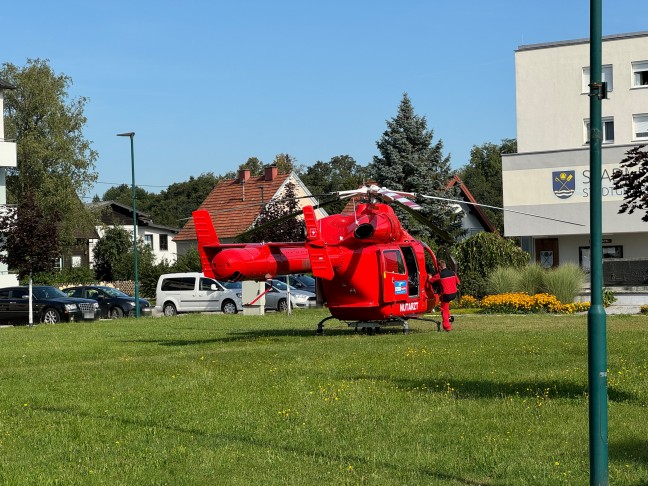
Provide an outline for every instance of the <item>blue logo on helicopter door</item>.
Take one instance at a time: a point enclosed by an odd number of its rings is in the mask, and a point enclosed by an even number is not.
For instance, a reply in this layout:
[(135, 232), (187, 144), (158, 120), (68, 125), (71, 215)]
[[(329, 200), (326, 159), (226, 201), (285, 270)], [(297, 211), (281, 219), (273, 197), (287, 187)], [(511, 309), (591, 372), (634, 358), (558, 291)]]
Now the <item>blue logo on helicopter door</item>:
[(394, 281), (394, 291), (395, 295), (403, 295), (407, 294), (407, 281), (405, 280), (402, 280), (398, 281)]
[(574, 169), (569, 171), (562, 171), (552, 172), (553, 191), (556, 196), (562, 199), (566, 199), (572, 196), (575, 191), (575, 173)]

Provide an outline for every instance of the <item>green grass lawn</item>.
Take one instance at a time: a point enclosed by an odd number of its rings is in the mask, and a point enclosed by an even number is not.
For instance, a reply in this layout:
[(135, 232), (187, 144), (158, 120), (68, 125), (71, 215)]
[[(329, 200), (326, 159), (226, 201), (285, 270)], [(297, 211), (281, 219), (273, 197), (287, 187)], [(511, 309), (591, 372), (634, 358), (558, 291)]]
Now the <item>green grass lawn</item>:
[[(210, 315), (46, 325), (0, 329), (0, 484), (227, 485), (391, 484), (396, 485), (456, 484), (461, 485), (589, 484), (586, 316), (457, 316), (454, 333), (437, 333), (433, 323), (410, 321), (411, 332), (405, 336), (399, 328), (385, 328), (377, 335), (357, 333), (338, 321), (327, 321), (325, 336), (315, 336), (316, 323), (327, 313), (318, 310), (295, 312), (291, 317), (272, 313), (263, 317)], [(608, 316), (609, 411), (609, 464), (611, 484), (648, 485), (648, 316)]]

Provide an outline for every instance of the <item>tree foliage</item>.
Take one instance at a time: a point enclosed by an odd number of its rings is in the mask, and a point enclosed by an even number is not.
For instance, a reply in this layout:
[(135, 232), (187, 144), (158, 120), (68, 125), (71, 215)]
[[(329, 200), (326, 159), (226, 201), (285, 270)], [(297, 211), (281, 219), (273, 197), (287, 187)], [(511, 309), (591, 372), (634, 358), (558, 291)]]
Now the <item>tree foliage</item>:
[(264, 175), (264, 164), (256, 157), (249, 157), (245, 163), (239, 165), (238, 170), (250, 170), (251, 177), (256, 177)]
[[(314, 164), (306, 169), (300, 176), (300, 178), (308, 188), (313, 195), (321, 195), (343, 190), (348, 190), (355, 189), (361, 186), (367, 178), (367, 171), (366, 167), (359, 166), (351, 156), (347, 155), (339, 155), (331, 158), (329, 162), (318, 161)], [(345, 207), (347, 201), (339, 201), (325, 208), (329, 214), (338, 213)]]
[(624, 202), (620, 205), (619, 213), (626, 213), (631, 214), (636, 210), (645, 210), (646, 214), (642, 217), (642, 221), (648, 222), (648, 151), (644, 150), (647, 145), (641, 145), (628, 150), (625, 157), (621, 162), (621, 170), (615, 172), (612, 176), (614, 183), (614, 189), (624, 191)]
[(56, 74), (46, 60), (32, 59), (22, 68), (9, 63), (5, 63), (0, 70), (0, 77), (17, 88), (5, 91), (4, 103), (5, 111), (5, 137), (17, 141), (17, 168), (8, 169), (7, 182), (7, 200), (9, 204), (19, 202), (30, 192), (46, 218), (52, 218), (57, 212), (61, 219), (59, 235), (62, 240), (70, 243), (79, 230), (86, 230), (93, 226), (93, 220), (79, 199), (88, 191), (96, 179), (94, 168), (97, 154), (82, 134), (87, 119), (84, 114), (87, 98), (69, 99), (68, 90), (72, 83), (71, 78), (63, 74)]
[(103, 281), (110, 281), (115, 280), (115, 275), (114, 267), (118, 261), (122, 256), (132, 250), (133, 240), (132, 234), (120, 226), (106, 228), (103, 235), (99, 240), (93, 249), (93, 253), (95, 274), (98, 280)]
[(302, 241), (304, 238), (304, 224), (303, 220), (296, 217), (289, 218), (278, 222), (279, 219), (290, 214), (299, 212), (300, 207), (296, 199), (295, 184), (289, 180), (284, 187), (284, 191), (280, 198), (274, 198), (263, 208), (255, 222), (253, 228), (259, 229), (241, 239), (247, 242), (283, 242)]
[(499, 266), (521, 267), (529, 262), (529, 254), (520, 249), (515, 243), (494, 233), (480, 232), (463, 241), (456, 246), (455, 256), (459, 265), (462, 293), (480, 298), (486, 294), (488, 277)]
[[(176, 228), (182, 227), (193, 211), (198, 208), (221, 179), (210, 172), (196, 177), (191, 176), (188, 181), (171, 184), (167, 189), (162, 191), (158, 194), (149, 192), (136, 186), (136, 202), (137, 210), (150, 216), (154, 223)], [(132, 207), (132, 188), (127, 183), (107, 189), (102, 198), (103, 201), (116, 201), (128, 207)]]
[(61, 247), (57, 237), (60, 220), (60, 214), (55, 210), (48, 215), (45, 215), (38, 204), (33, 193), (29, 191), (24, 193), (23, 197), (16, 208), (6, 208), (0, 218), (0, 231), (4, 238), (4, 247), (7, 253), (0, 253), (0, 261), (7, 264), (9, 268), (17, 270), (19, 279), (41, 272), (51, 272), (54, 266), (55, 259), (60, 256)]
[[(503, 203), (502, 178), (502, 154), (517, 153), (517, 143), (515, 139), (505, 139), (499, 144), (485, 143), (480, 146), (473, 146), (468, 164), (461, 169), (460, 176), (478, 203), (494, 206), (502, 207)], [(493, 210), (489, 208), (481, 208), (502, 235), (504, 219), (502, 211)]]
[[(405, 92), (399, 106), (397, 115), (387, 122), (387, 128), (377, 144), (381, 156), (375, 156), (369, 167), (369, 174), (378, 184), (391, 189), (442, 197), (452, 197), (456, 193), (444, 190), (452, 175), (449, 156), (443, 156), (443, 144), (441, 140), (433, 144), (433, 131), (427, 129), (426, 118), (415, 114), (409, 96)], [(420, 202), (423, 207), (421, 213), (427, 218), (453, 235), (458, 236), (462, 234), (461, 225), (461, 214), (446, 202), (425, 200)], [(399, 214), (411, 233), (418, 237), (427, 236), (437, 239), (436, 235), (428, 228), (408, 217)]]
[[(134, 280), (135, 274), (133, 243), (133, 235), (122, 226), (106, 227), (103, 235), (93, 249), (95, 275), (98, 281), (130, 280)], [(138, 265), (138, 276), (150, 273), (155, 265), (155, 258), (151, 249), (142, 239), (138, 237), (138, 248), (137, 253)]]

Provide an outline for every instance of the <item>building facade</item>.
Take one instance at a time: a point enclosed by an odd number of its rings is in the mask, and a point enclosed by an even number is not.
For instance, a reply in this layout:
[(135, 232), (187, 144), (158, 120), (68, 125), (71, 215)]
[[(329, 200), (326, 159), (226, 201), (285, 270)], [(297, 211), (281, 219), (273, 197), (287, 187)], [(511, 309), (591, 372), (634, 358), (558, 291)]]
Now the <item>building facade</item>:
[[(516, 115), (518, 154), (503, 155), (502, 176), (505, 212), (504, 228), (506, 236), (520, 237), (524, 248), (543, 266), (549, 267), (568, 262), (576, 263), (589, 270), (590, 198), (589, 135), (589, 39), (520, 46), (515, 53), (516, 93)], [(643, 212), (618, 214), (624, 193), (613, 188), (612, 174), (620, 169), (620, 164), (629, 148), (648, 143), (648, 31), (603, 37), (603, 80), (607, 83), (608, 99), (602, 100), (603, 131), (602, 166), (603, 258), (648, 258), (648, 223), (641, 221)]]

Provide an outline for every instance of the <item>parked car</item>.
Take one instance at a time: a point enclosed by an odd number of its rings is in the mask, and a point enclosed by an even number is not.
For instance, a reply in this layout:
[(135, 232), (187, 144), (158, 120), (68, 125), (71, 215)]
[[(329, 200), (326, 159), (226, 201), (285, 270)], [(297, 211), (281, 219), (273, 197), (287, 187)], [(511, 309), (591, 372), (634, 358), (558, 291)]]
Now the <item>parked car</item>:
[[(102, 286), (85, 286), (80, 286), (63, 289), (64, 293), (71, 297), (76, 297), (92, 299), (98, 303), (101, 313), (101, 318), (120, 318), (124, 316), (135, 317), (135, 298), (119, 290), (112, 287)], [(143, 299), (139, 299), (140, 316), (152, 316), (152, 308), (148, 300)]]
[[(95, 320), (99, 318), (100, 312), (98, 303), (94, 300), (70, 297), (55, 287), (35, 285), (32, 289), (32, 313), (34, 322), (55, 323), (67, 321)], [(29, 286), (14, 286), (0, 289), (0, 323), (29, 323)]]
[[(275, 310), (284, 312), (287, 311), (287, 284), (277, 279), (266, 281), (265, 310)], [(316, 306), (316, 297), (314, 293), (303, 291), (290, 286), (291, 304), (293, 308), (306, 308)], [(242, 282), (221, 282), (222, 285), (237, 292), (242, 292)]]
[(197, 272), (165, 274), (159, 277), (156, 290), (156, 309), (160, 310), (166, 316), (173, 316), (178, 313), (193, 312), (220, 311), (227, 314), (234, 314), (242, 310), (241, 293), (226, 288), (218, 282)]
[(317, 294), (316, 281), (312, 276), (301, 274), (296, 274), (292, 275), (284, 276), (279, 276), (275, 277), (276, 280), (280, 280), (286, 283), (286, 276), (288, 279), (288, 284), (297, 289), (310, 292)]

